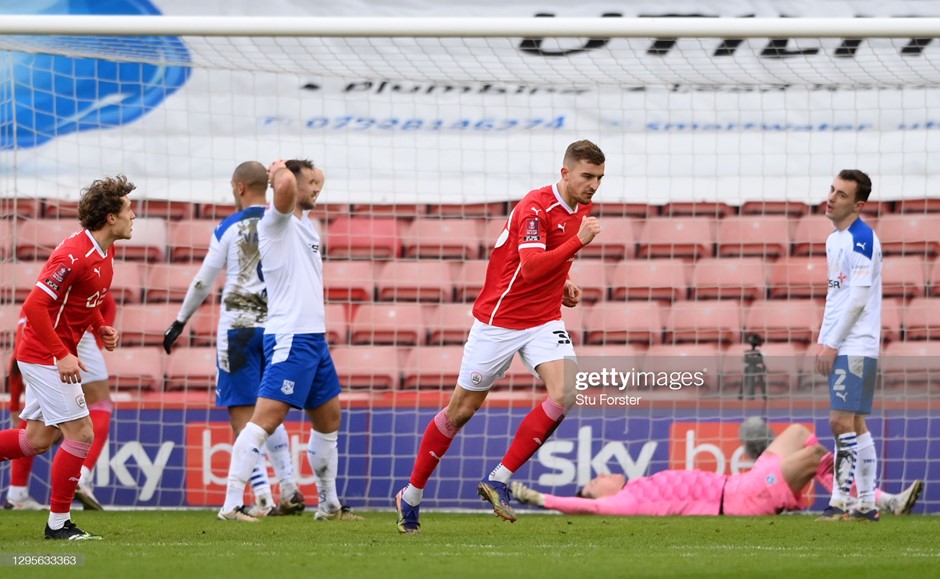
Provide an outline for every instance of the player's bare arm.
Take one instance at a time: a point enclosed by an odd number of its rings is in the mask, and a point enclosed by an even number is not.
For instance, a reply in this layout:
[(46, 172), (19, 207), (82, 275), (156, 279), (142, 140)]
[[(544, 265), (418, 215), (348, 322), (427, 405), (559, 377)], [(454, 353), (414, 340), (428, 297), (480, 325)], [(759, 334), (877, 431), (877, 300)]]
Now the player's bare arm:
[(268, 171), (269, 179), (274, 191), (273, 200), (273, 204), (276, 210), (281, 213), (292, 213), (295, 209), (297, 198), (297, 185), (295, 176), (286, 166), (285, 160), (278, 160), (271, 164)]

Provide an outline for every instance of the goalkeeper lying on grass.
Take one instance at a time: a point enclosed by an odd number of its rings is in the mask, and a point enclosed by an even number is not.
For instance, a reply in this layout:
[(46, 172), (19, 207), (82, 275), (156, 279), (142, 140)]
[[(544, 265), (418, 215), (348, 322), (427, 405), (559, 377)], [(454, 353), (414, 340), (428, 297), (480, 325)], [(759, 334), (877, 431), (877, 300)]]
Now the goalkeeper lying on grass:
[[(622, 515), (627, 516), (722, 515), (754, 516), (801, 510), (807, 507), (801, 496), (803, 490), (814, 478), (831, 491), (833, 457), (804, 425), (792, 424), (768, 445), (757, 442), (746, 431), (748, 424), (753, 427), (755, 423), (750, 419), (741, 430), (747, 451), (760, 455), (752, 469), (744, 473), (728, 475), (696, 470), (668, 470), (629, 481), (621, 474), (602, 474), (588, 483), (576, 497), (561, 497), (541, 493), (514, 481), (511, 486), (512, 493), (520, 502), (572, 514)], [(876, 503), (879, 508), (900, 515), (908, 514), (916, 503), (923, 486), (922, 481), (917, 481), (897, 496), (877, 490)], [(766, 432), (772, 437), (768, 427), (760, 421)]]

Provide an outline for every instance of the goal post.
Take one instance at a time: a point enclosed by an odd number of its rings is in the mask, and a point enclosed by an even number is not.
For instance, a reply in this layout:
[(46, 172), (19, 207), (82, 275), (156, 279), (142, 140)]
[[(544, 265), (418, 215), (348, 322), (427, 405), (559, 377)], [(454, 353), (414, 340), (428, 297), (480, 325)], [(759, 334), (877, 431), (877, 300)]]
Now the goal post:
[[(892, 493), (935, 472), (940, 341), (940, 264), (935, 233), (940, 209), (940, 18), (454, 18), (37, 16), (3, 15), (0, 29), (0, 320), (14, 320), (46, 254), (74, 228), (78, 191), (99, 176), (123, 172), (138, 185), (135, 237), (118, 249), (114, 287), (123, 347), (108, 357), (116, 403), (111, 439), (95, 471), (100, 501), (119, 507), (205, 507), (221, 505), (232, 437), (225, 409), (214, 408), (216, 294), (209, 298), (170, 357), (159, 347), (219, 220), (233, 212), (230, 173), (241, 161), (309, 157), (326, 171), (326, 186), (312, 215), (321, 231), (329, 338), (344, 388), (339, 481), (342, 497), (355, 507), (383, 508), (406, 481), (424, 428), (452, 391), (488, 256), (516, 202), (530, 190), (558, 181), (564, 148), (579, 138), (596, 142), (608, 157), (595, 208), (605, 230), (572, 264), (571, 279), (584, 289), (584, 303), (561, 314), (581, 363), (579, 401), (552, 438), (515, 477), (555, 493), (570, 493), (602, 471), (620, 471), (634, 477), (668, 468), (696, 467), (735, 472), (750, 465), (738, 439), (738, 425), (749, 416), (764, 416), (778, 433), (788, 422), (806, 424), (830, 447), (827, 386), (812, 370), (827, 283), (825, 240), (832, 226), (819, 209), (838, 170), (857, 167), (872, 175), (875, 190), (864, 214), (882, 238), (886, 261), (881, 367), (871, 428), (878, 445), (882, 488)], [(523, 417), (546, 393), (517, 360), (455, 442), (424, 495), (430, 508), (476, 508), (475, 483), (498, 463)], [(303, 490), (316, 497), (304, 451), (310, 425), (295, 411), (287, 419)], [(39, 501), (48, 496), (48, 460), (39, 459), (31, 490)], [(940, 511), (940, 493), (928, 488), (920, 512)], [(0, 355), (8, 360), (13, 327), (0, 327)]]

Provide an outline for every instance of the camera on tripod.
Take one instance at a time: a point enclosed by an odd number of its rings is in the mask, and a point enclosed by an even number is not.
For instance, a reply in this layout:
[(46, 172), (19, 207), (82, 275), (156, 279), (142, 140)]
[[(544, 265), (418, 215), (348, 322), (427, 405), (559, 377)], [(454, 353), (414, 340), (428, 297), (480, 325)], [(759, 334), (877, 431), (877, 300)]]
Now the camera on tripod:
[(744, 358), (744, 371), (738, 400), (754, 400), (758, 388), (761, 392), (763, 399), (767, 400), (767, 369), (762, 352), (758, 348), (765, 342), (759, 334), (749, 334), (746, 339), (747, 343), (751, 346), (750, 350), (745, 351)]

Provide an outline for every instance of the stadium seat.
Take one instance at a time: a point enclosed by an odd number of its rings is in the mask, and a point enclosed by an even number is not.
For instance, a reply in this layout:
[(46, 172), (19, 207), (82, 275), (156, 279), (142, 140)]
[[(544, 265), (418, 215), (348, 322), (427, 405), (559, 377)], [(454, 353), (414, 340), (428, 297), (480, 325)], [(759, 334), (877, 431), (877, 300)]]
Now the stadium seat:
[(0, 385), (4, 385), (4, 389), (8, 390), (9, 386), (7, 384), (8, 368), (8, 363), (11, 358), (13, 351), (9, 349), (0, 349), (0, 360), (6, 361), (0, 364)]
[(740, 207), (740, 211), (741, 215), (785, 215), (791, 218), (797, 218), (806, 214), (810, 211), (810, 207), (804, 203), (795, 201), (773, 200), (760, 201), (746, 201)]
[(366, 344), (408, 346), (424, 345), (425, 336), (424, 313), (421, 305), (410, 303), (394, 303), (392, 304), (364, 304), (357, 306), (349, 324), (349, 343), (354, 346)]
[(509, 222), (506, 217), (497, 217), (485, 221), (482, 226), (480, 243), (482, 251), (481, 257), (488, 258), (491, 254), (499, 237)]
[(153, 218), (160, 218), (170, 221), (187, 220), (195, 218), (196, 211), (195, 204), (187, 201), (176, 201), (157, 199), (142, 199), (135, 201), (134, 210), (138, 217)]
[(940, 259), (936, 259), (932, 263), (928, 262), (928, 283), (927, 294), (933, 297), (940, 297)]
[(901, 339), (902, 320), (900, 300), (892, 298), (883, 299), (882, 305), (881, 322), (881, 338), (882, 342), (896, 341)]
[(629, 303), (607, 303), (594, 305), (589, 311), (584, 322), (585, 344), (590, 345), (625, 344), (658, 344), (662, 342), (663, 326), (663, 317), (660, 307), (655, 303), (627, 302)]
[(410, 220), (425, 215), (427, 211), (427, 206), (423, 204), (352, 204), (350, 207), (351, 214), (357, 217), (391, 217)]
[(610, 264), (600, 261), (594, 260), (576, 259), (571, 265), (569, 272), (569, 279), (582, 290), (582, 301), (591, 303), (604, 300), (606, 296), (608, 284), (607, 279), (607, 273), (610, 268)]
[(924, 392), (924, 388), (932, 385), (935, 390), (940, 381), (940, 341), (899, 341), (888, 344), (879, 360), (883, 383), (886, 389), (899, 390), (904, 394), (913, 394), (919, 391)]
[(765, 263), (761, 258), (750, 257), (748, 258), (704, 258), (694, 264), (690, 288), (691, 298), (698, 300), (716, 299), (751, 300), (763, 298), (766, 292), (767, 280)]
[(906, 340), (940, 340), (940, 298), (914, 298), (903, 310), (903, 323)]
[(584, 318), (591, 309), (590, 304), (583, 303), (574, 308), (561, 307), (561, 318), (570, 337), (573, 345), (577, 346), (584, 342), (583, 336), (584, 332)]
[(393, 389), (397, 388), (400, 382), (400, 355), (399, 348), (390, 346), (338, 346), (330, 349), (332, 358), (338, 374), (341, 386), (345, 389), (357, 389), (376, 390)]
[[(193, 314), (188, 323), (188, 330), (191, 335), (191, 345), (195, 347), (204, 347), (208, 346), (215, 347), (217, 342), (218, 325), (220, 316), (220, 306), (213, 304), (204, 304)], [(175, 304), (177, 311), (173, 313), (172, 318), (165, 323), (167, 327), (175, 320), (179, 309), (178, 304)]]
[(15, 254), (18, 259), (44, 261), (50, 256), (52, 252), (64, 239), (81, 230), (81, 226), (75, 220), (67, 219), (34, 219), (36, 220), (18, 220), (15, 238)]
[(163, 391), (166, 356), (161, 347), (119, 347), (112, 352), (102, 351), (108, 369), (111, 387), (123, 391)]
[(426, 341), (427, 345), (460, 345), (464, 344), (474, 320), (471, 303), (444, 303), (437, 305), (424, 307), (424, 326), (427, 336)]
[[(676, 389), (680, 391), (669, 393), (677, 397), (681, 394), (698, 393), (704, 393), (710, 390), (716, 390), (720, 383), (722, 356), (718, 344), (706, 343), (701, 344), (661, 344), (651, 346), (643, 358), (636, 358), (638, 365), (635, 369), (639, 371), (671, 374), (676, 373), (689, 373), (688, 379), (696, 380), (700, 377), (702, 381), (702, 386), (691, 385)], [(657, 386), (655, 390), (664, 391), (666, 386)], [(694, 373), (700, 373), (697, 377)]]
[(136, 262), (128, 262), (115, 260), (113, 264), (114, 273), (110, 290), (115, 299), (119, 304), (140, 303), (142, 298), (144, 283), (144, 266)]
[(372, 218), (338, 217), (327, 227), (327, 234), (329, 238), (329, 244), (326, 249), (326, 256), (336, 259), (393, 259), (401, 256), (401, 242), (399, 230), (399, 222), (393, 218)]
[(325, 296), (328, 301), (346, 301), (365, 302), (372, 301), (375, 287), (374, 263), (367, 261), (358, 261), (332, 260), (323, 261), (323, 277), (325, 289)]
[(120, 240), (115, 243), (115, 259), (154, 262), (164, 262), (166, 258), (166, 252), (168, 243), (166, 221), (161, 218), (149, 218), (139, 217), (134, 220), (132, 238), (128, 240)]
[(347, 311), (348, 305), (341, 303), (326, 303), (325, 308), (326, 336), (327, 341), (330, 346), (337, 345), (343, 345), (348, 343), (348, 318)]
[(173, 222), (168, 225), (169, 257), (171, 262), (190, 261), (202, 260), (207, 253), (216, 227), (219, 223), (218, 221), (202, 219), (198, 220), (187, 219), (182, 221)]
[(36, 283), (44, 265), (43, 262), (9, 262), (0, 264), (0, 303), (23, 302), (32, 290)]
[[(871, 199), (864, 204), (861, 214), (866, 221), (879, 218), (883, 215), (889, 214), (894, 212), (895, 201), (885, 200), (877, 200)], [(816, 206), (816, 213), (823, 218), (825, 215), (827, 200), (824, 200)]]
[[(4, 349), (8, 349), (12, 348), (20, 317), (20, 313), (22, 309), (22, 305), (10, 303), (11, 304), (0, 304), (0, 348)], [(6, 365), (9, 359), (0, 359), (0, 365)]]
[(896, 257), (885, 258), (882, 267), (882, 278), (883, 294), (884, 298), (893, 297), (907, 299), (925, 296), (927, 265), (922, 257), (911, 256), (901, 257)]
[(895, 202), (895, 208), (896, 212), (901, 213), (919, 214), (940, 212), (940, 198), (928, 198), (901, 200)]
[(488, 263), (486, 260), (473, 260), (460, 263), (451, 264), (451, 278), (454, 284), (454, 300), (458, 302), (473, 302), (477, 297), (484, 285)]
[(631, 217), (644, 219), (660, 215), (661, 207), (644, 203), (631, 203), (604, 202), (600, 203), (593, 203), (591, 215), (598, 217)]
[(6, 260), (10, 258), (14, 255), (14, 232), (16, 228), (16, 221), (9, 219), (0, 219), (0, 260)]
[[(167, 391), (180, 390), (210, 390), (215, 388), (217, 377), (217, 356), (215, 347), (191, 347), (175, 349), (167, 358), (165, 387)], [(166, 357), (157, 349), (154, 354), (161, 357)]]
[(427, 215), (432, 216), (454, 218), (493, 218), (508, 215), (507, 204), (504, 202), (487, 202), (485, 203), (449, 204), (432, 204), (427, 207)]
[(477, 259), (480, 255), (480, 239), (483, 227), (482, 222), (474, 219), (434, 219), (420, 218), (405, 226), (402, 236), (403, 250), (405, 258), (424, 258), (439, 259), (443, 258), (460, 259)]
[(789, 225), (791, 218), (785, 215), (769, 216), (740, 215), (726, 217), (719, 222), (717, 232), (717, 256), (722, 257), (759, 257), (765, 259), (775, 259), (788, 254), (790, 243)]
[[(126, 304), (118, 308), (115, 325), (120, 331), (121, 346), (139, 347), (144, 346), (162, 346), (164, 333), (171, 323), (175, 320), (179, 309), (178, 304), (163, 303), (159, 304)], [(185, 347), (189, 345), (190, 339), (189, 332), (183, 332), (177, 340), (178, 347)]]
[(456, 383), (459, 372), (464, 349), (460, 346), (428, 346), (412, 348), (406, 356), (403, 368), (403, 389), (416, 389), (451, 390)]
[(666, 317), (664, 342), (669, 343), (689, 342), (693, 343), (714, 342), (730, 343), (740, 341), (742, 328), (740, 306), (737, 301), (716, 301), (712, 302), (677, 302), (672, 305)]
[[(50, 199), (48, 198), (43, 201), (43, 214), (45, 218), (51, 219), (72, 220), (74, 222), (78, 215), (78, 201), (65, 200), (59, 199)], [(78, 227), (77, 223), (74, 224)]]
[(757, 334), (768, 342), (791, 342), (814, 343), (821, 327), (820, 304), (817, 300), (807, 299), (795, 300), (758, 300), (746, 308), (744, 328), (746, 335)]
[(608, 260), (632, 259), (635, 253), (636, 239), (637, 233), (641, 227), (636, 220), (628, 218), (606, 218), (602, 220), (603, 233), (595, 238), (589, 245), (582, 247), (579, 253), (579, 257), (586, 258), (598, 258)]
[(393, 261), (380, 266), (376, 276), (376, 290), (378, 301), (422, 301), (439, 302), (450, 301), (453, 293), (450, 264), (442, 261), (425, 260), (412, 262), (402, 261)]
[(687, 293), (687, 270), (692, 269), (679, 259), (652, 260), (628, 260), (616, 264), (608, 277), (612, 300), (670, 301), (685, 300)]
[(24, 218), (29, 219), (34, 219), (40, 217), (42, 213), (42, 201), (38, 198), (10, 197), (0, 197), (0, 219)]
[[(813, 369), (804, 349), (794, 344), (793, 343), (768, 343), (758, 347), (766, 367), (766, 393), (771, 396), (785, 395), (797, 391), (803, 377), (811, 373)], [(740, 395), (747, 365), (744, 354), (751, 351), (751, 345), (746, 343), (735, 343), (722, 352), (721, 369), (722, 367), (721, 386), (724, 395)], [(763, 392), (755, 390), (756, 399), (762, 397)]]
[(824, 298), (828, 290), (828, 271), (825, 257), (792, 257), (779, 260), (770, 266), (769, 283), (769, 297), (773, 299), (818, 298)]
[[(525, 365), (520, 356), (516, 355), (512, 360), (510, 366), (503, 377), (496, 380), (493, 385), (493, 390), (507, 390), (518, 392), (535, 391), (540, 381)], [(544, 389), (538, 393), (544, 396)]]
[[(145, 270), (146, 288), (145, 298), (147, 302), (182, 302), (193, 279), (201, 267), (201, 263), (165, 264), (150, 264)], [(218, 277), (212, 291), (208, 295), (204, 303), (215, 303), (218, 296), (218, 290), (224, 279), (224, 271)]]
[[(323, 223), (329, 223), (339, 217), (349, 217), (350, 213), (350, 207), (348, 204), (334, 203), (324, 203), (318, 202), (307, 216), (312, 219), (316, 219)], [(321, 236), (324, 230), (321, 229)]]
[(824, 215), (808, 214), (800, 218), (794, 231), (792, 240), (793, 244), (792, 256), (824, 256), (826, 241), (828, 237), (835, 229), (831, 222)]
[(237, 212), (237, 207), (231, 203), (221, 203), (217, 204), (209, 203), (200, 203), (196, 208), (196, 213), (195, 218), (205, 220), (210, 220), (216, 223), (229, 216)]
[(640, 231), (638, 238), (638, 250), (637, 257), (643, 258), (652, 257), (678, 257), (693, 258), (708, 257), (712, 256), (715, 237), (715, 219), (700, 217), (663, 217), (647, 219)]
[(917, 256), (936, 256), (940, 251), (940, 214), (917, 215), (913, 214), (898, 214), (882, 217), (877, 224), (877, 233), (881, 241), (883, 253), (887, 256), (894, 255)]
[(690, 217), (704, 217), (721, 218), (732, 214), (735, 210), (726, 203), (722, 202), (702, 201), (692, 201), (688, 202), (671, 202), (664, 205), (662, 211), (662, 215), (666, 217), (677, 217), (681, 216)]

